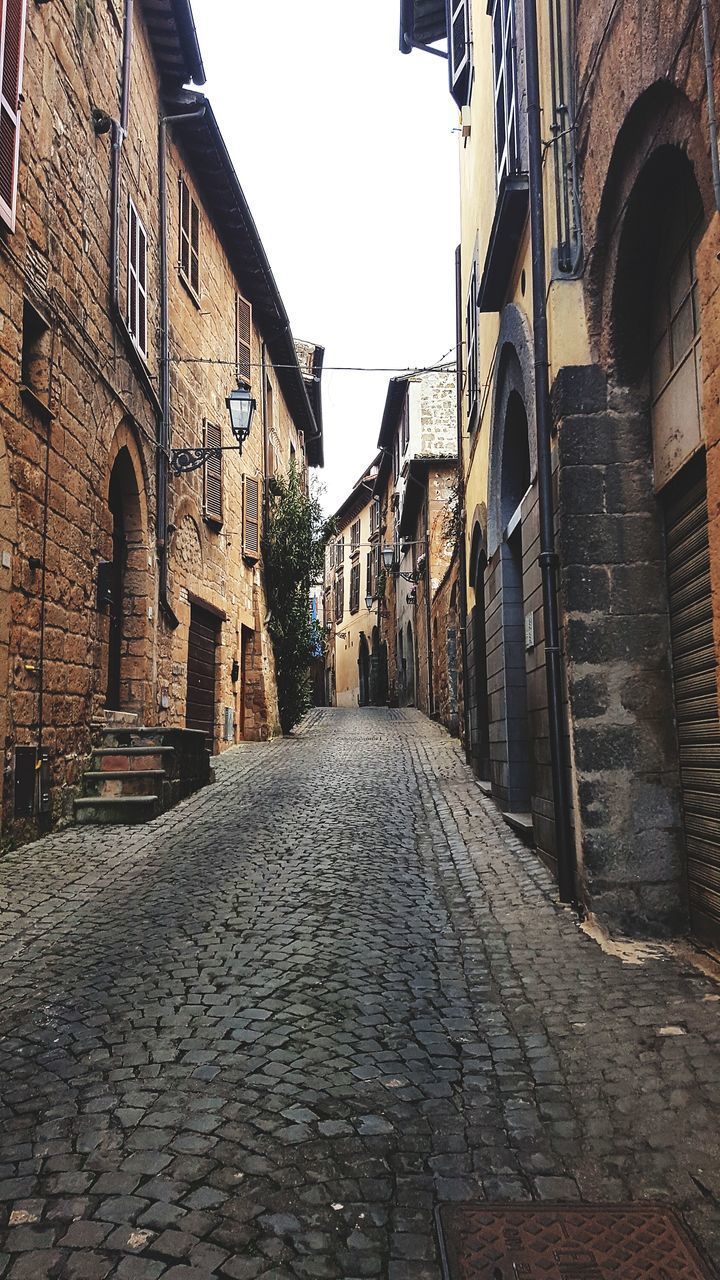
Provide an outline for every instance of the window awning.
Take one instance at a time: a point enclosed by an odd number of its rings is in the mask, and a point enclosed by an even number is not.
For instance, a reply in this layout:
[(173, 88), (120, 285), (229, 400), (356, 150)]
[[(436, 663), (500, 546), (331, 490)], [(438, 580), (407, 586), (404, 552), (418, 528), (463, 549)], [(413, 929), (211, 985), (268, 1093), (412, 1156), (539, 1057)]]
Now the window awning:
[(408, 54), (416, 45), (431, 45), (440, 40), (447, 38), (447, 21), (445, 0), (401, 0), (400, 27), (400, 51)]

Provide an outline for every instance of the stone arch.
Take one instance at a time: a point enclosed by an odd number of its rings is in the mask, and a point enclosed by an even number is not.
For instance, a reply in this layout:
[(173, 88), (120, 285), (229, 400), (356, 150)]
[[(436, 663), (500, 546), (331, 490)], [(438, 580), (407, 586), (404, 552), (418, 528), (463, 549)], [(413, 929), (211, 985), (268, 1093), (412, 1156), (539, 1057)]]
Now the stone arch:
[[(614, 370), (618, 336), (614, 327), (616, 285), (622, 265), (620, 254), (627, 222), (640, 201), (643, 187), (651, 175), (663, 169), (663, 156), (669, 167), (673, 164), (678, 175), (691, 173), (705, 209), (712, 208), (713, 198), (711, 179), (696, 111), (683, 91), (669, 80), (651, 82), (636, 99), (627, 114), (614, 140), (603, 140), (603, 146), (611, 148), (606, 156), (606, 171), (599, 198), (586, 212), (585, 220), (589, 231), (588, 258), (588, 309), (590, 336), (597, 357), (605, 367)], [(643, 251), (646, 261), (652, 254), (652, 234)], [(655, 222), (654, 216), (645, 227), (652, 233)]]
[(491, 557), (499, 545), (502, 537), (503, 523), (501, 511), (503, 462), (507, 465), (506, 430), (508, 423), (508, 405), (513, 397), (519, 398), (525, 409), (531, 480), (535, 476), (537, 467), (536, 444), (534, 376), (532, 340), (527, 320), (521, 309), (514, 304), (510, 304), (503, 310), (498, 341), (497, 373), (494, 386), (489, 465), (487, 526), (487, 556)]
[(105, 616), (101, 636), (100, 693), (108, 710), (136, 713), (142, 721), (151, 715), (152, 629), (148, 612), (154, 605), (154, 592), (150, 569), (147, 489), (142, 453), (131, 427), (124, 421), (116, 430), (107, 459), (103, 489), (102, 523), (106, 560), (111, 567), (111, 602)]
[(486, 534), (487, 520), (487, 509), (484, 504), (477, 504), (471, 523), (471, 534), (470, 553), (468, 563), (468, 581), (471, 588), (476, 591), (478, 590), (478, 574), (482, 555), (487, 561), (487, 538)]

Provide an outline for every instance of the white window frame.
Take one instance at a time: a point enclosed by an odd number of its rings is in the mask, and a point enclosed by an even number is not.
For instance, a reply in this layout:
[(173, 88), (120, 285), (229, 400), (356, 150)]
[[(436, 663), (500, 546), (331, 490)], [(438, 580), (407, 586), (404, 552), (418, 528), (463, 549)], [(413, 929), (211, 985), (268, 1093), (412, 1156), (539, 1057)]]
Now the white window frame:
[[(493, 37), (493, 71), (496, 171), (496, 179), (498, 191), (504, 179), (517, 173), (519, 164), (518, 98), (514, 0), (494, 0), (491, 13)], [(502, 123), (502, 136), (498, 123)]]
[(137, 208), (130, 196), (128, 202), (128, 261), (127, 284), (127, 320), (128, 330), (135, 346), (143, 359), (147, 358), (147, 340), (148, 326), (147, 303), (147, 267), (148, 249), (147, 232), (139, 216)]
[(448, 11), (448, 51), (451, 94), (459, 106), (468, 105), (470, 98), (472, 77), (471, 20), (470, 16), (471, 0), (449, 0)]

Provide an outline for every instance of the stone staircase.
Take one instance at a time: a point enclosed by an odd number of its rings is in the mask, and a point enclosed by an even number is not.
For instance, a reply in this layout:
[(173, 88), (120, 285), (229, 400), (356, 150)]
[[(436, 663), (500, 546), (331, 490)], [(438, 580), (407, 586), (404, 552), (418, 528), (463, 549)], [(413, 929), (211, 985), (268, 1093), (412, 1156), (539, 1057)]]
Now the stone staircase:
[(131, 717), (125, 717), (125, 723), (99, 721), (93, 725), (94, 742), (88, 768), (83, 775), (82, 795), (74, 801), (75, 820), (81, 824), (115, 824), (138, 823), (150, 820), (211, 780), (210, 757), (204, 734), (193, 730), (138, 726), (127, 721)]

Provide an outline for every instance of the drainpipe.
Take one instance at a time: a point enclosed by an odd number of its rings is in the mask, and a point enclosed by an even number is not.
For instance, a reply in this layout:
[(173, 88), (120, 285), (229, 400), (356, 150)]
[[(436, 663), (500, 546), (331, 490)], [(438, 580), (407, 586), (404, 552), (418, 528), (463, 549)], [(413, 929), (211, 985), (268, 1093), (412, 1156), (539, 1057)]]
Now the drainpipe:
[(458, 539), (460, 598), (460, 635), (463, 690), (463, 715), (466, 759), (471, 760), (472, 750), (469, 698), (469, 676), (467, 654), (467, 627), (468, 623), (465, 491), (463, 453), (463, 417), (462, 356), (463, 345), (461, 295), (462, 284), (461, 271), (461, 246), (457, 246), (455, 254), (456, 325), (456, 402), (458, 467), (458, 519), (459, 535)]
[(161, 413), (159, 423), (159, 436), (156, 455), (157, 512), (156, 543), (159, 571), (159, 603), (166, 619), (173, 629), (179, 625), (179, 621), (170, 604), (168, 594), (168, 541), (169, 507), (168, 463), (171, 437), (171, 402), (169, 328), (168, 208), (167, 181), (167, 124), (200, 119), (206, 112), (203, 104), (199, 109), (159, 117), (158, 164), (160, 241), (160, 393)]
[(716, 209), (720, 212), (720, 162), (718, 152), (718, 131), (715, 107), (714, 86), (714, 75), (712, 59), (712, 47), (708, 4), (708, 0), (701, 0), (701, 6), (707, 98), (708, 119), (713, 180)]
[(267, 375), (266, 370), (267, 366), (266, 345), (263, 341), (261, 348), (261, 401), (263, 428), (263, 536), (267, 537), (269, 525), (269, 481), (270, 443), (269, 426), (267, 418)]
[(552, 419), (549, 386), (549, 358), (546, 293), (545, 229), (543, 191), (543, 164), (536, 0), (524, 0), (529, 168), (529, 196), (532, 252), (533, 324), (540, 544), (539, 560), (542, 579), (549, 731), (552, 772), (559, 891), (562, 902), (576, 902), (575, 864), (570, 809), (569, 776), (565, 731), (558, 600), (558, 560), (555, 548), (551, 441)]

